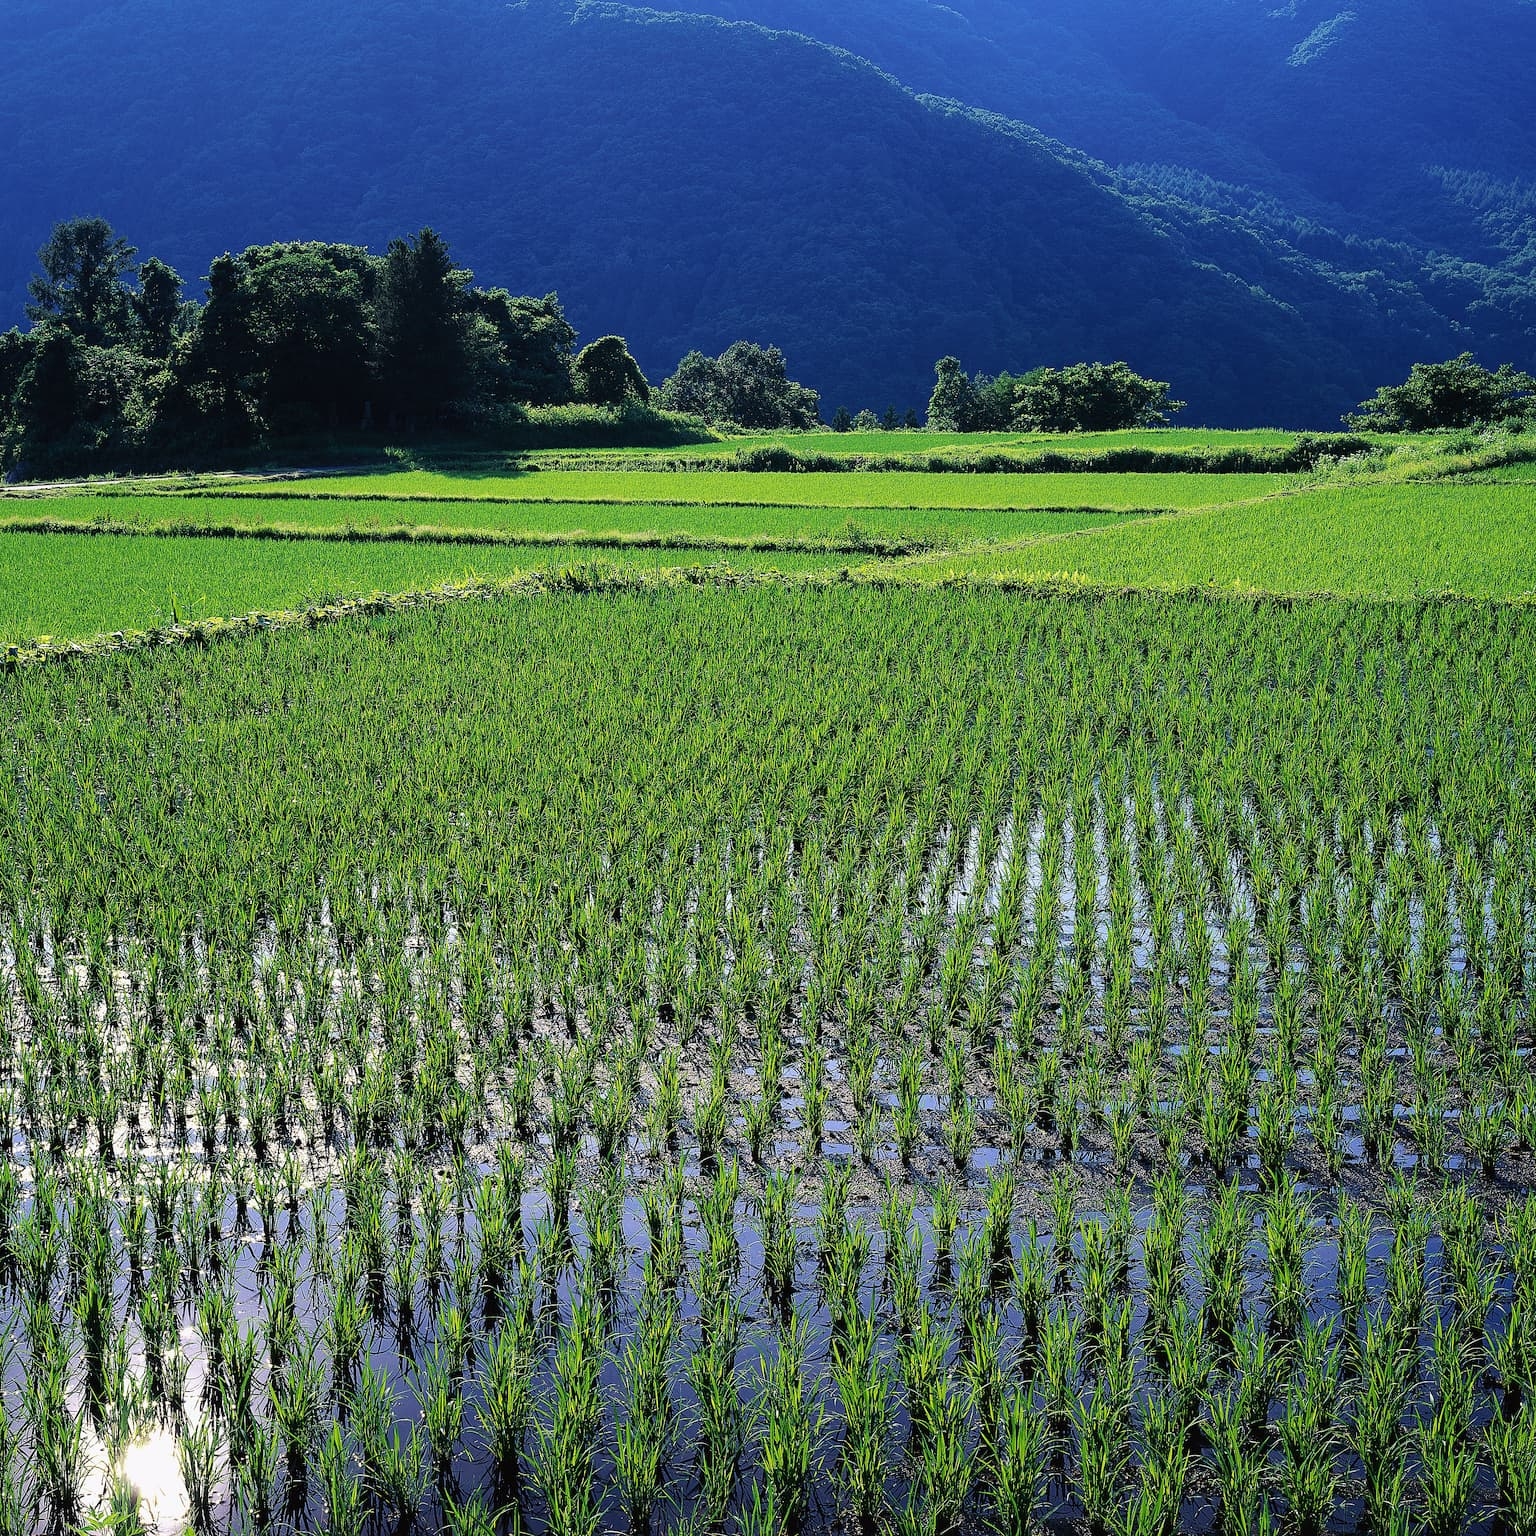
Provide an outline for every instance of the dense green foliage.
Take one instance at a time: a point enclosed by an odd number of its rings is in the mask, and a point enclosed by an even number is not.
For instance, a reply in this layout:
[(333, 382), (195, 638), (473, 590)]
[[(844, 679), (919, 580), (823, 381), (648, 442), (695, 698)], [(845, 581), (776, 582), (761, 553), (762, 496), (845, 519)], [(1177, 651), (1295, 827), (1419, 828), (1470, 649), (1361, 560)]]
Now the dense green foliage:
[(1015, 391), (1015, 425), (1026, 431), (1065, 432), (1098, 432), (1144, 429), (1166, 425), (1172, 416), (1185, 409), (1185, 403), (1171, 398), (1171, 385), (1142, 378), (1124, 363), (1106, 364), (1075, 364), (1062, 369), (1040, 369), (1019, 382)]
[(135, 251), (98, 218), (60, 224), (41, 253), (29, 313), (35, 329), (6, 336), (0, 370), (0, 465), (37, 476), (225, 457), (259, 444), (345, 428), (358, 435), (447, 426), (515, 429), (526, 420), (525, 408), (569, 402), (613, 408), (647, 404), (649, 387), (620, 337), (602, 338), (572, 357), (576, 336), (554, 295), (534, 300), (475, 288), (434, 230), (391, 242), (382, 258), (356, 247), (309, 242), (257, 247), (216, 259), (208, 275), (206, 303), (182, 303), (178, 274), (154, 258), (138, 265)]
[(475, 600), (0, 674), (0, 1074), (10, 1136), (0, 1171), (0, 1316), (26, 1368), (7, 1379), (0, 1504), (17, 1531), (142, 1517), (131, 1469), (159, 1453), (196, 1527), (491, 1530), (487, 1509), (515, 1503), (519, 1528), (556, 1535), (633, 1528), (670, 1503), (724, 1530), (1033, 1529), (1044, 1519), (1139, 1532), (1327, 1526), (1360, 1503), (1374, 1529), (1399, 1516), (1450, 1535), (1531, 1513), (1536, 1239), (1530, 894), (1536, 879), (1536, 611), (1515, 605), (1296, 603), (592, 581)]
[(689, 353), (661, 388), (658, 403), (665, 409), (746, 431), (803, 430), (819, 425), (819, 399), (815, 392), (789, 379), (785, 356), (779, 349), (742, 341), (733, 344), (716, 359), (695, 351)]
[[(921, 407), (933, 358), (952, 352), (986, 373), (1122, 357), (1147, 377), (1175, 380), (1195, 422), (1327, 426), (1383, 381), (1462, 346), (1531, 366), (1530, 216), (1515, 185), (1535, 164), (1516, 66), (1531, 10), (1510, 0), (1381, 0), (1316, 61), (1292, 67), (1285, 58), (1324, 17), (1313, 0), (1298, 8), (1198, 1), (1165, 26), (1162, 7), (1103, 0), (1085, 8), (992, 1), (958, 9), (909, 0), (784, 7), (780, 19), (889, 55), (903, 81), (1031, 119), (974, 73), (941, 79), (916, 69), (951, 37), (995, 80), (1044, 83), (1117, 138), (1087, 145), (1116, 164), (1157, 164), (1130, 180), (1032, 130), (963, 106), (919, 98), (856, 59), (784, 34), (607, 4), (331, 0), (249, 0), (230, 13), (163, 0), (17, 0), (0, 19), (0, 136), (11, 147), (0, 253), (0, 313), (19, 314), (36, 243), (56, 219), (98, 209), (184, 274), (202, 273), (225, 246), (321, 232), (380, 251), (397, 232), (432, 223), (484, 280), (536, 295), (556, 288), (587, 334), (623, 333), (646, 375), (660, 379), (691, 349), (714, 356), (741, 336), (778, 343), (832, 411)], [(1277, 156), (1313, 119), (1333, 126), (1305, 136), (1308, 163), (1337, 178), (1332, 205), (1301, 196), (1297, 216), (1265, 217), (1288, 172), (1258, 179), (1234, 161), (1192, 154), (1202, 123), (1252, 113)], [(1427, 204), (1425, 166), (1460, 184), (1465, 223), (1489, 229), (1464, 256), (1335, 229), (1332, 207), (1380, 195), (1407, 214)], [(1176, 125), (1157, 104), (1173, 86), (1194, 92)], [(1412, 184), (1380, 173), (1381, 159), (1412, 167)], [(1391, 64), (1375, 74), (1359, 62), (1375, 49)], [(1207, 195), (1191, 163), (1225, 183)], [(1475, 56), (1478, 72), (1433, 84)], [(1042, 46), (1014, 44), (1049, 20)], [(400, 102), (413, 103), (409, 132), (397, 126)], [(1509, 38), (1490, 48), (1495, 13)], [(1437, 131), (1409, 131), (1421, 112)], [(1098, 45), (1114, 58), (1090, 69)]]
[[(1118, 0), (840, 0), (701, 0), (692, 8), (807, 33), (871, 59), (912, 87), (1003, 113), (1142, 177), (1146, 186), (1269, 226), (1307, 250), (1343, 249), (1330, 230), (1348, 235), (1358, 264), (1399, 261), (1423, 245), (1527, 277), (1536, 212), (1528, 187), (1536, 155), (1525, 63), (1536, 50), (1536, 20), (1522, 0), (1294, 0), (1283, 3), (1182, 0), (1175, 6)], [(1458, 285), (1472, 273), (1441, 259), (1441, 281)]]
[(1384, 432), (1418, 432), (1527, 423), (1536, 427), (1536, 379), (1506, 364), (1493, 371), (1480, 365), (1469, 352), (1442, 364), (1415, 364), (1404, 384), (1384, 387), (1345, 420), (1357, 430)]

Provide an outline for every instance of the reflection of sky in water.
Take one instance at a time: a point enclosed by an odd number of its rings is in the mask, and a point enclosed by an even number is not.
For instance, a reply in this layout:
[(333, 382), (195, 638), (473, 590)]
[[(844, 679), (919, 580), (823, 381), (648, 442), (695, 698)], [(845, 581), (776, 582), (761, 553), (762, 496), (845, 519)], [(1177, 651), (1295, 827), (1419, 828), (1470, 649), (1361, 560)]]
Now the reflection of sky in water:
[(115, 1466), (108, 1470), (108, 1453), (89, 1431), (86, 1437), (94, 1464), (86, 1489), (86, 1502), (104, 1513), (111, 1506), (113, 1484), (131, 1490), (138, 1499), (138, 1517), (151, 1536), (181, 1536), (193, 1516), (183, 1479), (175, 1434), (159, 1427), (144, 1433), (124, 1449)]
[(179, 1464), (177, 1439), (167, 1431), (155, 1431), (131, 1445), (123, 1452), (118, 1469), (119, 1476), (138, 1496), (141, 1502), (141, 1515), (150, 1531), (179, 1534), (190, 1520), (190, 1510)]

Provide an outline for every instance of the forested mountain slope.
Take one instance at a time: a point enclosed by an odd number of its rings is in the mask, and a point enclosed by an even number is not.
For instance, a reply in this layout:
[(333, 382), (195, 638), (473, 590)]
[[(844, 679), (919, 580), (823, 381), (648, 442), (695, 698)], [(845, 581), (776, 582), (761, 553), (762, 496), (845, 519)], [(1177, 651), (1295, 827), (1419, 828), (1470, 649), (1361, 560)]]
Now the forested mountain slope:
[(1536, 120), (1529, 71), (1536, 54), (1536, 7), (1527, 0), (1111, 0), (790, 0), (701, 0), (684, 8), (799, 30), (867, 56), (917, 90), (941, 93), (1021, 119), (1116, 166), (1177, 166), (1231, 184), (1362, 235), (1417, 239), (1480, 260), (1501, 260), (1509, 251), (1507, 218), (1484, 217), (1493, 208), (1520, 213), (1528, 243), (1536, 177)]
[[(482, 280), (538, 293), (557, 288), (584, 336), (619, 330), (654, 377), (694, 345), (715, 351), (740, 335), (779, 343), (829, 407), (921, 404), (941, 353), (988, 370), (1111, 355), (1173, 382), (1201, 421), (1323, 424), (1415, 359), (1475, 345), (1526, 361), (1536, 308), (1517, 274), (1447, 262), (1430, 276), (1414, 253), (1312, 236), (1198, 207), (1144, 181), (1133, 184), (1016, 122), (914, 94), (863, 60), (794, 35), (703, 17), (544, 0), (247, 1), (191, 9), (170, 0), (21, 0), (0, 21), (0, 135), (12, 150), (0, 247), (0, 305), (18, 318), (33, 252), (55, 219), (92, 211), (194, 280), (217, 252), (257, 241), (306, 237), (373, 243), (423, 222), (439, 227)], [(1066, 26), (1067, 5), (1032, 8)], [(925, 8), (889, 0), (893, 19)], [(1145, 159), (1167, 158), (1149, 137)]]

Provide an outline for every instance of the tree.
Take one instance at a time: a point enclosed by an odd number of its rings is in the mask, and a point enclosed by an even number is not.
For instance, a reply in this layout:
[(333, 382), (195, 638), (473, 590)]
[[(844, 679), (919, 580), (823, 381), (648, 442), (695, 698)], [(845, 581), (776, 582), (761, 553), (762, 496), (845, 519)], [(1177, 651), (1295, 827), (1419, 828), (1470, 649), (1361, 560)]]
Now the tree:
[(835, 413), (832, 424), (833, 431), (840, 433), (847, 433), (853, 430), (853, 418), (846, 406), (840, 406)]
[(820, 403), (818, 393), (788, 378), (786, 358), (779, 348), (738, 340), (716, 359), (695, 351), (688, 354), (658, 392), (658, 403), (665, 409), (700, 417), (712, 423), (754, 430), (807, 430), (818, 424)]
[(882, 429), (887, 432), (893, 432), (898, 430), (899, 424), (898, 414), (894, 406), (889, 406), (885, 412), (881, 422)]
[(52, 321), (90, 345), (106, 347), (128, 341), (132, 318), (131, 293), (127, 283), (135, 270), (135, 249), (117, 236), (108, 222), (101, 218), (83, 218), (57, 224), (38, 256), (41, 272), (28, 282), (32, 301), (26, 307), (26, 316), (38, 326)]
[(9, 418), (16, 392), (23, 374), (31, 360), (37, 337), (14, 328), (0, 335), (0, 432)]
[(1184, 408), (1184, 402), (1170, 399), (1171, 385), (1138, 376), (1124, 361), (1110, 364), (1082, 363), (1059, 369), (1043, 368), (1025, 376), (1016, 386), (1014, 424), (1019, 430), (1046, 432), (1082, 432), (1142, 429), (1166, 425), (1169, 417)]
[(514, 296), (500, 288), (487, 291), (471, 289), (467, 300), (482, 326), (487, 327), (493, 346), (489, 387), (495, 399), (538, 405), (563, 404), (573, 397), (572, 356), (577, 333), (567, 320), (557, 295), (552, 293), (540, 298)]
[(903, 430), (916, 431), (921, 429), (922, 424), (915, 409), (909, 408), (906, 412), (902, 424)]
[(163, 359), (168, 356), (183, 306), (181, 278), (173, 269), (157, 258), (150, 257), (141, 265), (138, 272), (139, 286), (131, 301), (138, 332), (137, 342), (147, 356)]
[(1505, 363), (1495, 372), (1477, 363), (1472, 353), (1465, 353), (1441, 364), (1413, 364), (1408, 379), (1402, 385), (1385, 387), (1343, 420), (1355, 430), (1386, 432), (1418, 432), (1439, 429), (1458, 429), (1511, 422), (1536, 414), (1536, 380)]
[(259, 399), (261, 379), (249, 305), (239, 260), (227, 253), (213, 261), (206, 279), (207, 298), (193, 330), (172, 360), (172, 386), (167, 402), (168, 426), (178, 433), (208, 433), (214, 445), (227, 449), (254, 441), (264, 429)]
[(94, 347), (62, 324), (48, 323), (33, 333), (32, 353), (18, 380), (2, 453), (7, 464), (25, 463), (32, 472), (59, 473), (90, 469), (105, 459), (113, 467), (127, 467), (152, 428), (163, 369), (126, 346)]
[(977, 398), (974, 384), (964, 371), (958, 359), (951, 356), (940, 360), (936, 366), (937, 381), (928, 406), (928, 427), (930, 431), (967, 432), (974, 430), (977, 413)]
[(1006, 432), (1013, 428), (1015, 397), (1020, 378), (1005, 371), (994, 377), (978, 373), (973, 382), (976, 400), (972, 431)]
[(235, 299), (243, 310), (252, 344), (263, 417), (275, 431), (302, 431), (356, 422), (370, 393), (369, 365), (375, 349), (374, 313), (377, 261), (363, 248), (308, 242), (249, 248), (238, 259), (240, 279)]
[(860, 410), (854, 418), (853, 426), (855, 431), (866, 433), (878, 431), (881, 425), (880, 418), (871, 410), (866, 408)]
[(425, 228), (413, 237), (391, 241), (383, 261), (376, 306), (380, 384), (390, 406), (409, 419), (439, 417), (445, 408), (471, 393), (472, 359), (468, 290), (472, 274), (455, 268), (446, 242), (432, 228)]
[(638, 364), (629, 352), (625, 340), (618, 336), (606, 336), (588, 345), (576, 358), (574, 369), (578, 397), (585, 402), (598, 405), (617, 406), (632, 402), (649, 403), (650, 388)]

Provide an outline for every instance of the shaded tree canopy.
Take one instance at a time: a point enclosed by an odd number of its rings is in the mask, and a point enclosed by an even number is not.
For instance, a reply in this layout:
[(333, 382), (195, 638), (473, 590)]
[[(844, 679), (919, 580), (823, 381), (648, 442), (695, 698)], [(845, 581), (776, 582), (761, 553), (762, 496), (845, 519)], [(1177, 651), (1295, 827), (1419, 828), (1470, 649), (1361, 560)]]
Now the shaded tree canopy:
[(36, 324), (56, 323), (87, 344), (95, 346), (115, 345), (127, 339), (133, 313), (128, 280), (134, 275), (136, 251), (102, 218), (84, 218), (58, 224), (37, 256), (41, 271), (29, 281), (31, 300), (26, 307), (27, 317)]
[(1048, 432), (1076, 432), (1125, 430), (1166, 425), (1171, 416), (1184, 409), (1184, 402), (1171, 400), (1171, 385), (1143, 378), (1125, 363), (1079, 363), (1060, 369), (1042, 368), (1022, 378), (1015, 389), (1014, 425), (1021, 430)]
[(630, 354), (624, 338), (611, 335), (600, 338), (587, 346), (577, 356), (574, 367), (577, 398), (589, 404), (617, 406), (633, 401), (644, 404), (650, 400), (650, 387), (638, 364)]
[(930, 430), (950, 432), (970, 432), (978, 429), (979, 404), (975, 384), (966, 374), (958, 358), (947, 355), (936, 364), (937, 380), (928, 404), (928, 425)]
[(819, 398), (816, 392), (790, 379), (784, 354), (779, 348), (738, 340), (715, 359), (695, 350), (683, 358), (676, 372), (661, 385), (657, 402), (665, 409), (697, 416), (711, 423), (761, 431), (809, 429), (819, 422)]
[(1441, 363), (1415, 364), (1404, 384), (1384, 387), (1343, 420), (1358, 431), (1409, 432), (1499, 424), (1536, 416), (1536, 379), (1506, 364), (1493, 371), (1479, 364), (1470, 352)]
[(28, 311), (34, 329), (0, 335), (0, 466), (60, 470), (145, 464), (177, 454), (219, 455), (288, 434), (363, 429), (371, 422), (484, 427), (524, 406), (568, 403), (581, 387), (594, 399), (645, 400), (648, 387), (622, 342), (593, 344), (583, 370), (572, 361), (576, 335), (554, 294), (533, 298), (477, 289), (434, 229), (391, 242), (381, 257), (358, 245), (300, 241), (250, 247), (212, 261), (201, 301), (187, 302), (179, 273), (154, 256), (139, 264), (133, 247), (100, 218), (57, 226), (41, 253)]

